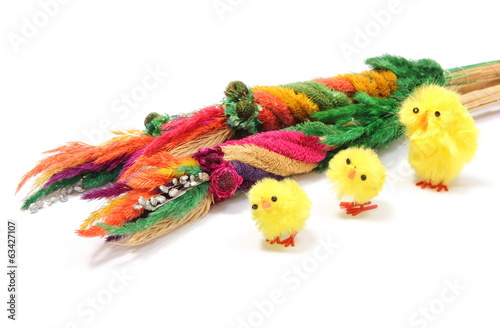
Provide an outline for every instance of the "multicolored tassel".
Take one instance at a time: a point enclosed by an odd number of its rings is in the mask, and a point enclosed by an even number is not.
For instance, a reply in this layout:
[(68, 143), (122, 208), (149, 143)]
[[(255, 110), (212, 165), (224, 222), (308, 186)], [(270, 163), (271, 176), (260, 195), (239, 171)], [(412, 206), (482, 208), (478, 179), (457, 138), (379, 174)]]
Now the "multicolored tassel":
[(187, 115), (171, 116), (152, 113), (145, 118), (145, 131), (130, 131), (122, 133), (101, 145), (93, 146), (82, 143), (71, 143), (48, 152), (50, 156), (44, 159), (21, 179), (18, 190), (31, 178), (36, 178), (32, 192), (24, 202), (23, 209), (31, 209), (34, 213), (46, 202), (66, 199), (69, 192), (75, 190), (83, 192), (83, 199), (108, 198), (108, 204), (93, 212), (76, 233), (86, 237), (106, 237), (106, 241), (124, 245), (135, 245), (146, 242), (205, 216), (212, 204), (228, 199), (238, 190), (247, 190), (256, 182), (266, 177), (281, 179), (287, 176), (325, 169), (329, 159), (338, 151), (351, 146), (384, 147), (404, 134), (397, 117), (397, 111), (400, 104), (417, 86), (428, 83), (443, 85), (454, 79), (445, 76), (445, 71), (434, 61), (427, 59), (412, 61), (401, 57), (385, 55), (366, 60), (373, 69), (359, 74), (347, 74), (276, 86), (257, 86), (250, 88), (240, 81), (231, 82), (226, 89), (220, 105), (207, 107)]

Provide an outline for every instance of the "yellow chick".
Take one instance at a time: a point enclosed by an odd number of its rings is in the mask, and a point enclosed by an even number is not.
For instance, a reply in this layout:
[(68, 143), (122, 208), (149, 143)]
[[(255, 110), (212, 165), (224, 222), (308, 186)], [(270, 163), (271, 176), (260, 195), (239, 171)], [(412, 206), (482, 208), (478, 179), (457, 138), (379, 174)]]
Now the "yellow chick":
[(364, 211), (377, 208), (377, 205), (371, 205), (370, 199), (378, 195), (384, 185), (386, 174), (385, 168), (382, 164), (377, 155), (372, 149), (359, 147), (352, 147), (339, 152), (330, 160), (328, 169), (326, 175), (333, 184), (339, 199), (349, 196), (353, 198), (353, 202), (341, 202), (339, 207), (346, 209), (346, 213), (354, 216)]
[(437, 85), (427, 85), (418, 88), (403, 102), (399, 112), (400, 121), (406, 128), (406, 133), (411, 143), (409, 150), (409, 161), (422, 181), (416, 184), (423, 189), (427, 187), (435, 188), (439, 191), (444, 190), (448, 191), (447, 185), (460, 173), (465, 163), (470, 162), (476, 152), (478, 131), (470, 114), (465, 107), (461, 104), (459, 95), (455, 92)]
[[(294, 239), (297, 233), (303, 229), (306, 221), (310, 215), (311, 202), (303, 190), (296, 181), (289, 179), (279, 181), (269, 178), (264, 178), (255, 184), (249, 191), (248, 196), (252, 211), (252, 217), (256, 222), (258, 228), (263, 234), (267, 242), (272, 244), (276, 243), (281, 244), (286, 247), (295, 245)], [(281, 238), (288, 236), (285, 240)]]

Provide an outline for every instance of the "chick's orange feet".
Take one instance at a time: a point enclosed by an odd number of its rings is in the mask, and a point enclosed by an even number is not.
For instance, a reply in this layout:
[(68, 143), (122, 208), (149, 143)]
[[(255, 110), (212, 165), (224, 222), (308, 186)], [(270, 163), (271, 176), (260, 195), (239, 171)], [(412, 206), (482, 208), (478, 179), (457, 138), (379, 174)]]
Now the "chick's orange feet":
[(273, 244), (277, 243), (281, 244), (281, 240), (280, 240), (279, 236), (271, 240), (270, 239), (266, 239), (266, 243), (267, 242), (271, 244)]
[(432, 189), (437, 189), (438, 193), (439, 192), (443, 190), (447, 191), (449, 190), (448, 187), (441, 182), (439, 184), (435, 185), (434, 185), (430, 182), (424, 180), (417, 183), (416, 186), (420, 186), (423, 189), (427, 188), (425, 187), (429, 187)]
[(295, 245), (294, 239), (297, 233), (291, 233), (289, 237), (285, 239), (280, 242), (279, 243), (283, 245), (285, 247), (291, 246), (294, 247)]
[(353, 216), (360, 214), (360, 213), (365, 211), (374, 209), (378, 207), (378, 205), (374, 204), (372, 206), (370, 201), (365, 203), (361, 204), (354, 202), (341, 202), (340, 204), (340, 208), (345, 209), (346, 209), (346, 214), (350, 214)]
[(293, 233), (287, 238), (283, 240), (281, 240), (279, 236), (271, 240), (270, 239), (266, 239), (266, 243), (267, 242), (271, 244), (275, 244), (275, 243), (283, 245), (285, 247), (291, 246), (294, 247), (295, 245), (294, 239), (297, 234), (296, 232), (294, 233)]

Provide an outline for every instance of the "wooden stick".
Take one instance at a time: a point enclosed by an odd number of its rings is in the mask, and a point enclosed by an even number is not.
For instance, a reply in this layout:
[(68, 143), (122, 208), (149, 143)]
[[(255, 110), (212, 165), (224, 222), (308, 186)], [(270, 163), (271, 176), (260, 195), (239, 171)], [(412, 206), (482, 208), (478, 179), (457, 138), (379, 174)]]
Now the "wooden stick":
[(486, 64), (486, 66), (475, 67), (463, 70), (459, 70), (452, 73), (451, 74), (452, 77), (457, 77), (447, 83), (449, 84), (453, 84), (468, 83), (483, 79), (491, 79), (496, 77), (500, 77), (500, 63), (496, 63), (492, 64)]
[(500, 85), (496, 85), (485, 89), (473, 91), (462, 95), (461, 100), (464, 106), (470, 110), (471, 112), (494, 103), (500, 103)]
[(490, 79), (480, 80), (466, 84), (452, 87), (453, 90), (461, 94), (464, 94), (478, 90), (484, 89), (490, 87), (497, 85), (500, 85), (500, 77), (496, 77)]
[(458, 67), (450, 70), (452, 76), (456, 75), (458, 76), (464, 74), (469, 74), (475, 73), (482, 70), (491, 70), (489, 69), (497, 70), (499, 69), (500, 61), (496, 61), (494, 62), (490, 62), (477, 65), (476, 65), (472, 67)]

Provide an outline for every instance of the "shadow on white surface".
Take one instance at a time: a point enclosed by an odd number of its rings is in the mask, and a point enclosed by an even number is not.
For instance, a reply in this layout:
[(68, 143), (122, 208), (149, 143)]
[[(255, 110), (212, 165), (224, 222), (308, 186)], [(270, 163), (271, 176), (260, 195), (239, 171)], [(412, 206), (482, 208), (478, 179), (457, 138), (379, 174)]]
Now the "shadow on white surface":
[(123, 246), (103, 243), (105, 242), (100, 240), (100, 244), (89, 257), (89, 266), (92, 267), (106, 266), (112, 261), (120, 259), (122, 264), (133, 263), (137, 261), (146, 261), (151, 257), (157, 256), (162, 249), (167, 249), (173, 246), (180, 237), (191, 238), (190, 233), (191, 229), (203, 229), (198, 225), (203, 224), (202, 219), (201, 220), (182, 227), (172, 232), (140, 245), (134, 246)]

